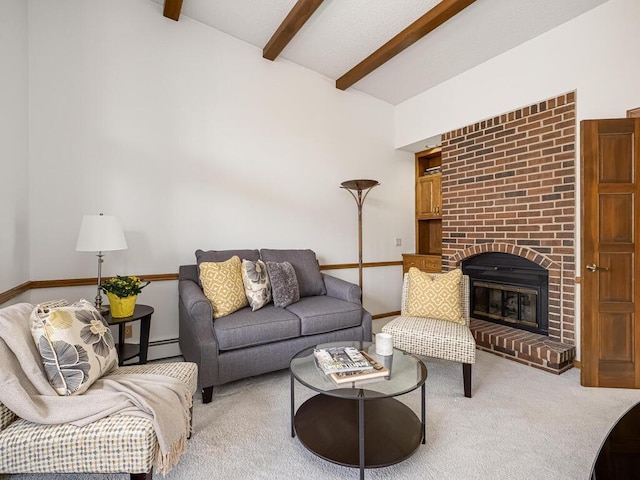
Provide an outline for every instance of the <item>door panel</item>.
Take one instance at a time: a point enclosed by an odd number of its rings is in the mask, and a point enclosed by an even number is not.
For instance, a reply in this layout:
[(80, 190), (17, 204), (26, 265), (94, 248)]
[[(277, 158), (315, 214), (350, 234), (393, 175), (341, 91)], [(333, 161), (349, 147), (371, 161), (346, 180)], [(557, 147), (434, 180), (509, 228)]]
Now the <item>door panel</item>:
[(582, 307), (581, 330), (581, 384), (587, 386), (640, 388), (640, 326), (638, 322), (640, 306), (640, 295), (635, 280), (640, 271), (637, 252), (640, 247), (635, 241), (640, 222), (635, 216), (639, 209), (637, 192), (640, 188), (635, 178), (640, 164), (640, 120), (630, 119), (610, 120), (590, 120), (581, 122), (582, 237), (581, 248)]
[(633, 361), (633, 346), (631, 340), (632, 323), (632, 318), (630, 314), (619, 314), (612, 313), (601, 315), (599, 322), (602, 340), (600, 343), (599, 360), (604, 361), (608, 361), (625, 362), (629, 363)]
[(633, 133), (616, 133), (614, 134), (601, 134), (599, 139), (600, 145), (599, 161), (600, 183), (634, 183), (633, 152)]
[[(600, 218), (599, 239), (600, 243), (624, 243), (629, 244), (633, 242), (633, 223), (620, 222), (616, 220), (620, 216), (627, 218), (633, 218), (633, 211), (634, 195), (631, 193), (624, 193), (620, 194), (600, 194), (599, 203)], [(617, 214), (612, 215), (613, 211)]]
[[(607, 270), (598, 272), (599, 299), (600, 303), (614, 302), (621, 303), (625, 303), (624, 308), (628, 309), (634, 300), (633, 295), (633, 288), (634, 280), (632, 274), (633, 254), (627, 253), (609, 253), (600, 255), (598, 264), (600, 267), (607, 268)], [(616, 307), (610, 304), (608, 311)]]

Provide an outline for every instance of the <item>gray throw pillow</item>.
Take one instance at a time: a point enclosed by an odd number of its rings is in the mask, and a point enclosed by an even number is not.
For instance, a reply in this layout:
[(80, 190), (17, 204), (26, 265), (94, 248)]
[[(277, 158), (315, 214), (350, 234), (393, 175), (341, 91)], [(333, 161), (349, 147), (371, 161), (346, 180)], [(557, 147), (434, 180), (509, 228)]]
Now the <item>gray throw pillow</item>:
[(271, 287), (265, 263), (261, 260), (254, 261), (242, 260), (242, 277), (244, 285), (246, 297), (253, 312), (268, 304), (271, 299)]
[(273, 249), (261, 249), (260, 252), (261, 259), (266, 262), (289, 262), (294, 268), (299, 286), (300, 297), (306, 297), (326, 294), (326, 289), (316, 256), (315, 252), (308, 249), (304, 250), (288, 249), (277, 250)]
[(300, 295), (298, 282), (294, 268), (289, 262), (266, 262), (267, 269), (272, 289), (273, 304), (277, 307), (283, 308), (300, 300)]

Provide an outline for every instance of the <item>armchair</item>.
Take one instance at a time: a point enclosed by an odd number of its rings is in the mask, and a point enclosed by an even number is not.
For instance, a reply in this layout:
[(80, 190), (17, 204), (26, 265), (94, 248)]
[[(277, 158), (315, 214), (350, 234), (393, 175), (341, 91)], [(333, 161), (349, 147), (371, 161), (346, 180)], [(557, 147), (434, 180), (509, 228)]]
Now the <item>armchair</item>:
[[(109, 415), (79, 426), (65, 422), (35, 423), (22, 418), (6, 405), (10, 405), (17, 411), (25, 410), (24, 405), (16, 402), (16, 398), (7, 393), (21, 389), (34, 398), (46, 397), (52, 400), (42, 416), (50, 417), (56, 414), (55, 408), (80, 397), (48, 396), (39, 393), (36, 386), (27, 380), (22, 370), (16, 374), (18, 358), (12, 353), (19, 353), (21, 361), (36, 354), (36, 348), (32, 338), (27, 338), (30, 315), (35, 306), (23, 302), (0, 310), (0, 320), (7, 333), (7, 325), (15, 325), (12, 336), (17, 339), (10, 348), (5, 344), (6, 334), (0, 344), (0, 352), (4, 354), (3, 372), (0, 382), (4, 395), (0, 395), (0, 474), (35, 473), (129, 473), (131, 480), (151, 480), (153, 470), (162, 454), (153, 420), (145, 416), (127, 415)], [(197, 389), (197, 365), (189, 362), (175, 362), (120, 367), (108, 373), (98, 381), (109, 380), (114, 383), (126, 381), (128, 375), (132, 379), (140, 379), (142, 375), (170, 377), (183, 383), (191, 393)], [(31, 361), (29, 371), (33, 378), (43, 378), (38, 382), (46, 383), (45, 373)], [(104, 400), (105, 396), (93, 393), (91, 399)], [(92, 387), (80, 396), (90, 395)], [(104, 402), (100, 402), (99, 408), (107, 409)], [(28, 362), (22, 362), (20, 366), (25, 367)]]
[[(476, 357), (476, 343), (469, 326), (469, 276), (463, 275), (460, 284), (460, 295), (464, 324), (453, 323), (449, 321), (432, 318), (405, 316), (408, 293), (408, 274), (405, 274), (403, 283), (401, 308), (402, 316), (396, 318), (383, 327), (382, 331), (392, 335), (394, 347), (417, 355), (442, 359), (462, 363), (464, 392), (465, 397), (471, 398), (471, 388), (472, 366)], [(431, 274), (433, 279), (443, 274)]]

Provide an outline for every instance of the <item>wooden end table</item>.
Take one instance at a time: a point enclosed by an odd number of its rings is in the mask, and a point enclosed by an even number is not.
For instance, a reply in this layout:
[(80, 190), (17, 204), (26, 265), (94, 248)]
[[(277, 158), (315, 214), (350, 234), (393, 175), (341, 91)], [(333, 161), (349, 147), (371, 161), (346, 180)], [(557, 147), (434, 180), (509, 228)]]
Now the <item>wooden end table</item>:
[[(132, 316), (120, 318), (113, 318), (109, 312), (103, 316), (110, 326), (118, 326), (118, 348), (119, 366), (141, 364), (147, 364), (147, 359), (151, 317), (154, 312), (153, 308), (147, 305), (136, 304), (134, 312)], [(125, 343), (124, 329), (126, 324), (134, 321), (140, 321), (140, 344)], [(139, 361), (125, 364), (125, 362), (138, 356)]]

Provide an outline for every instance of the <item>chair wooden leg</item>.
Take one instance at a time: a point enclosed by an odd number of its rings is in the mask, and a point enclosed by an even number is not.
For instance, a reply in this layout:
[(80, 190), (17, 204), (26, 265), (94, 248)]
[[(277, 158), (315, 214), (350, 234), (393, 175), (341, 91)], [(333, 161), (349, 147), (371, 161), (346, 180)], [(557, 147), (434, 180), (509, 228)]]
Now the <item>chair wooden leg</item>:
[(150, 472), (142, 473), (131, 473), (130, 476), (130, 480), (152, 480), (152, 471), (148, 471)]
[(206, 404), (210, 403), (212, 400), (213, 390), (213, 386), (209, 386), (202, 389), (202, 393), (203, 403)]
[(465, 397), (470, 398), (472, 397), (471, 390), (472, 369), (472, 365), (467, 363), (463, 363), (463, 373), (464, 395)]

